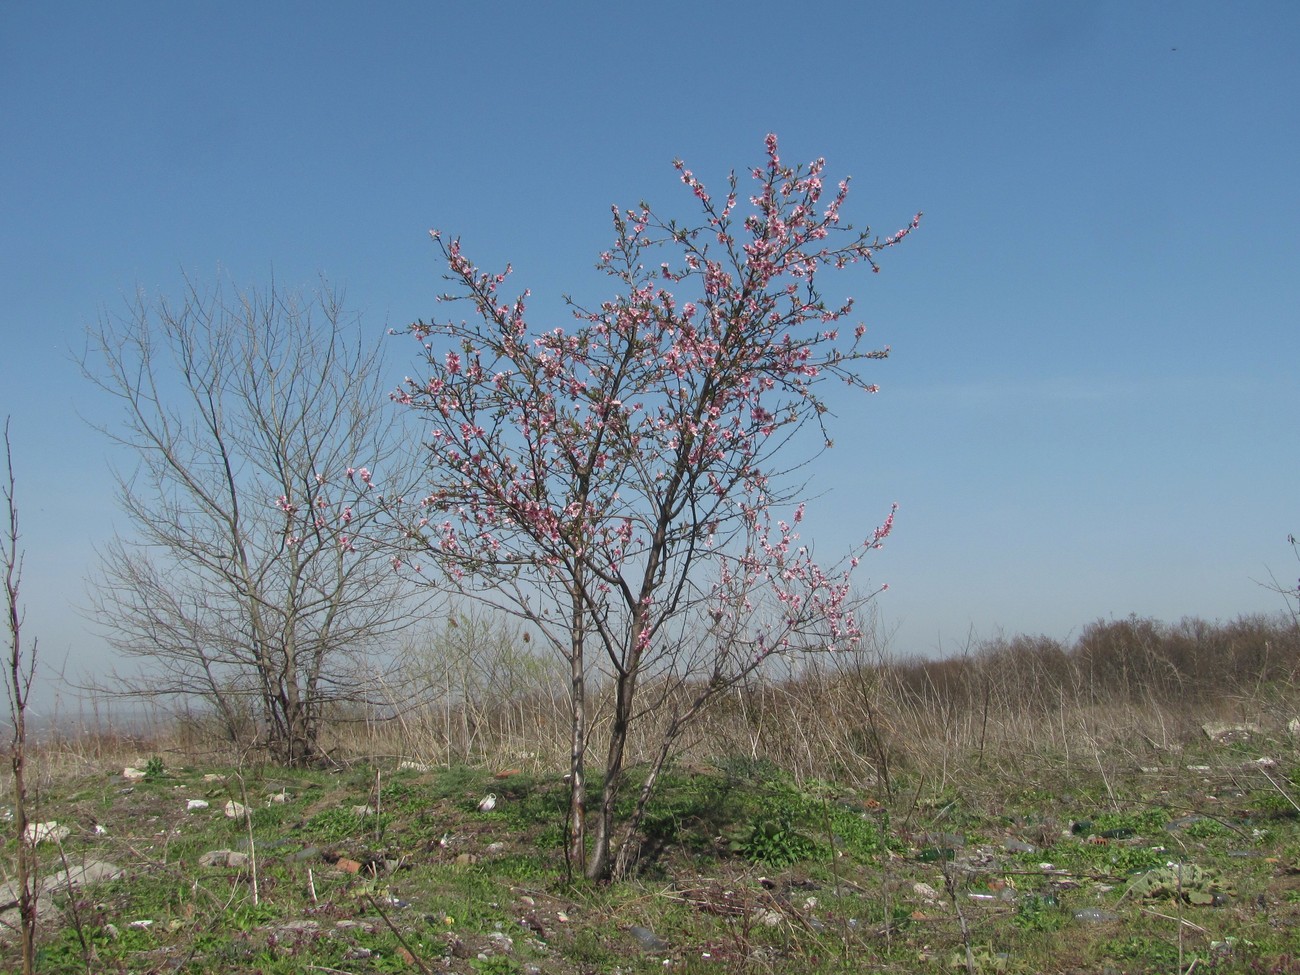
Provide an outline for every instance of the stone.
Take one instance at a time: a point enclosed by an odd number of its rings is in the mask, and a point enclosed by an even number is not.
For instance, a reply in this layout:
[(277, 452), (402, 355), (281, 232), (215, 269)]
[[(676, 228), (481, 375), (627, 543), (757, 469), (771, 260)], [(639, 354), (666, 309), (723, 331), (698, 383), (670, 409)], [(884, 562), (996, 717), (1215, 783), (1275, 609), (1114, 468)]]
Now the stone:
[(187, 811), (195, 811), (209, 808), (209, 804), (206, 800), (200, 799), (191, 799), (187, 801)]
[(198, 862), (200, 866), (209, 867), (218, 867), (241, 868), (248, 866), (250, 862), (250, 854), (227, 849), (219, 849), (202, 854), (199, 858)]
[(228, 818), (236, 819), (245, 817), (248, 811), (247, 807), (240, 803), (234, 800), (230, 800), (225, 804), (224, 811), (224, 815)]
[(24, 838), (27, 843), (33, 845), (48, 842), (60, 843), (71, 835), (70, 827), (60, 825), (57, 821), (50, 821), (39, 823), (28, 823), (24, 832)]

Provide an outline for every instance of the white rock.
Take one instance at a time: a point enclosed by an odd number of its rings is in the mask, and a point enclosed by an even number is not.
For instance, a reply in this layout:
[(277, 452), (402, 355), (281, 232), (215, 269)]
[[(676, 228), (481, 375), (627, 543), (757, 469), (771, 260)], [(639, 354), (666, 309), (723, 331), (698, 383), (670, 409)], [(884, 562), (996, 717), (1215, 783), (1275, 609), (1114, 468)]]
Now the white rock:
[(352, 814), (361, 818), (364, 818), (375, 814), (374, 808), (368, 805), (357, 805), (351, 807)]
[(934, 902), (938, 897), (938, 891), (930, 885), (922, 882), (918, 882), (913, 885), (913, 892), (928, 902)]
[(45, 842), (61, 842), (70, 836), (71, 831), (68, 827), (60, 825), (57, 821), (49, 821), (40, 823), (30, 823), (25, 827), (24, 836), (26, 842), (33, 845)]
[(146, 778), (146, 772), (141, 769), (133, 767), (125, 767), (122, 773), (122, 777), (128, 781), (140, 781)]
[(246, 806), (231, 799), (225, 804), (224, 813), (227, 818), (235, 819), (245, 817), (248, 811)]
[(192, 811), (205, 809), (209, 808), (209, 804), (206, 800), (200, 799), (190, 799), (187, 803), (187, 811)]

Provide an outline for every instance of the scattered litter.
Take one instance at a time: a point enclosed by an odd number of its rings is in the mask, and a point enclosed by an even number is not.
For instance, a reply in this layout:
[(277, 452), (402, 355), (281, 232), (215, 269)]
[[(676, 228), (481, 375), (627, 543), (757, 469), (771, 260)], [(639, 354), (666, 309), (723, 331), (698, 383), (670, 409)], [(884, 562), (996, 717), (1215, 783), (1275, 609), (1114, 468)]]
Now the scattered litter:
[(493, 810), (497, 803), (497, 797), (494, 793), (490, 793), (480, 800), (478, 807), (479, 811), (486, 812)]
[(634, 925), (629, 928), (629, 932), (644, 948), (655, 951), (663, 951), (670, 947), (667, 942), (657, 936), (651, 929)]
[(1076, 921), (1087, 923), (1102, 923), (1117, 920), (1117, 915), (1103, 910), (1099, 908), (1085, 908), (1074, 912), (1073, 916)]
[(404, 760), (399, 763), (397, 767), (399, 771), (404, 770), (421, 772), (425, 772), (429, 771), (430, 766), (424, 763), (408, 760)]

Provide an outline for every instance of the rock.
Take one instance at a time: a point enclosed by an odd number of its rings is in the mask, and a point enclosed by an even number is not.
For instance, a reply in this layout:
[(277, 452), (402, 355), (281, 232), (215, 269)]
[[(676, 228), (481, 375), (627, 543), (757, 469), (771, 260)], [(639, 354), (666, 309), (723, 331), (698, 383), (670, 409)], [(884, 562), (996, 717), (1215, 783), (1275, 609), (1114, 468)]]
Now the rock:
[(144, 770), (133, 767), (124, 767), (122, 774), (122, 778), (130, 782), (135, 782), (144, 780), (148, 774)]
[(364, 818), (375, 814), (375, 809), (368, 805), (354, 805), (350, 810), (352, 814), (360, 818)]
[(397, 766), (398, 770), (406, 770), (420, 772), (425, 772), (429, 771), (430, 766), (424, 763), (407, 760), (403, 760)]
[(202, 777), (202, 781), (206, 783), (225, 783), (225, 776), (215, 773), (207, 773)]
[(187, 811), (195, 811), (209, 808), (209, 804), (206, 800), (200, 799), (191, 799), (187, 801)]
[(60, 843), (71, 835), (71, 829), (61, 825), (56, 821), (47, 821), (49, 822), (27, 824), (24, 833), (24, 838), (27, 843), (33, 845), (45, 842), (51, 842)]
[(932, 903), (938, 899), (939, 895), (936, 889), (929, 884), (918, 882), (913, 885), (913, 892), (927, 902)]
[[(76, 887), (88, 886), (121, 877), (123, 873), (120, 867), (104, 861), (88, 860), (83, 864), (42, 877), (38, 889), (38, 921), (53, 921), (61, 916), (59, 908), (55, 904), (51, 894), (68, 891)], [(0, 911), (0, 929), (16, 929), (19, 923), (17, 904), (18, 900), (17, 881), (0, 882), (0, 904), (14, 905)]]
[(228, 818), (236, 819), (246, 817), (248, 813), (247, 807), (237, 801), (231, 800), (225, 804), (224, 811), (224, 815)]
[(348, 873), (355, 874), (360, 872), (362, 865), (360, 862), (350, 858), (340, 857), (335, 865), (338, 870)]
[(1220, 744), (1225, 744), (1249, 740), (1254, 735), (1259, 734), (1261, 730), (1259, 724), (1252, 722), (1234, 723), (1222, 722), (1207, 722), (1202, 725), (1202, 731), (1208, 739)]
[(248, 866), (250, 862), (250, 854), (227, 849), (221, 849), (208, 852), (200, 856), (198, 862), (200, 866), (209, 867), (218, 867), (241, 868)]

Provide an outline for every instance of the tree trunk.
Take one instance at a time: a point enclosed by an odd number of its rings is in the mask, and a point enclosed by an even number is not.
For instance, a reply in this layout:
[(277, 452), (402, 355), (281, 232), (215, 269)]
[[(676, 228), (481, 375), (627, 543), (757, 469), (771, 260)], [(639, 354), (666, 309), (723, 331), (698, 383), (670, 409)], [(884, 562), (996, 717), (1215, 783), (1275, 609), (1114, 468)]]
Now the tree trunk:
[(586, 857), (586, 833), (585, 828), (586, 804), (585, 761), (586, 738), (584, 633), (582, 625), (583, 613), (580, 595), (575, 595), (573, 602), (573, 620), (569, 658), (570, 662), (571, 726), (570, 789), (568, 818), (568, 842), (566, 850), (566, 861), (571, 875), (576, 866), (579, 870)]

